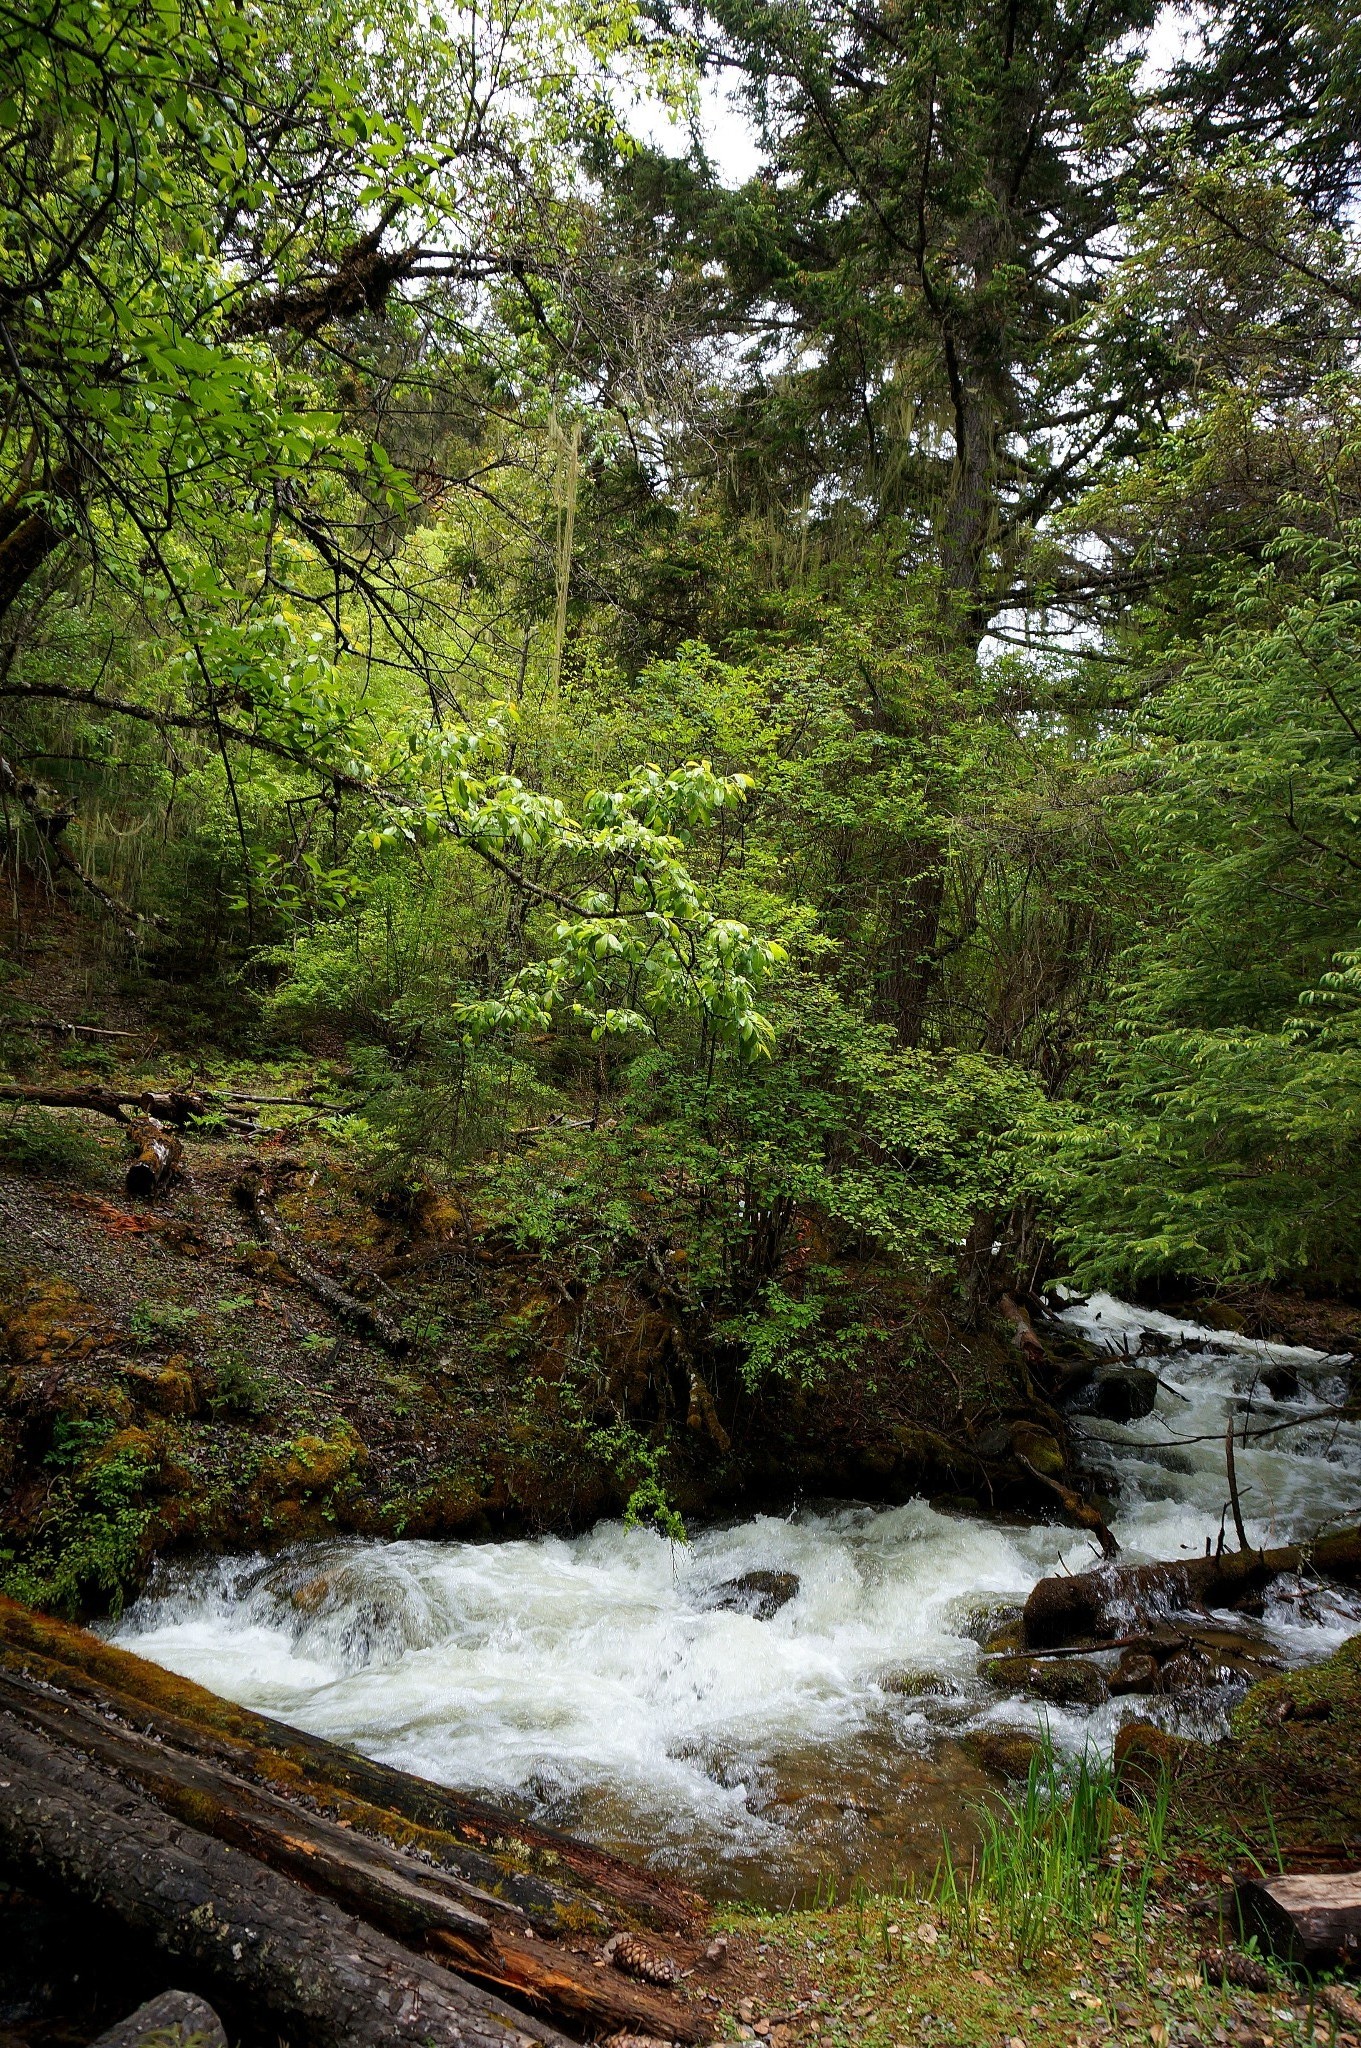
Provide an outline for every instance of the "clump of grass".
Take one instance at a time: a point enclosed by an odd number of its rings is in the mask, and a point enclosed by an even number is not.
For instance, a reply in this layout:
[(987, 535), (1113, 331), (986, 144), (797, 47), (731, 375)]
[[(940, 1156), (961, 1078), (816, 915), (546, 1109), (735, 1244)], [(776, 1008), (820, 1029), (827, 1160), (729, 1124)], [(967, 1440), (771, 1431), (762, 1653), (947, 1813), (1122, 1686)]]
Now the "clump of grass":
[(9, 1170), (42, 1178), (75, 1181), (86, 1184), (97, 1181), (108, 1166), (105, 1151), (95, 1133), (79, 1119), (54, 1115), (38, 1108), (25, 1108), (0, 1118), (0, 1164)]
[(980, 1843), (967, 1870), (958, 1867), (947, 1842), (927, 1894), (967, 1953), (974, 1953), (982, 1926), (1012, 1943), (1020, 1967), (1032, 1969), (1046, 1950), (1128, 1926), (1141, 1962), (1145, 1955), (1143, 1930), (1149, 1887), (1162, 1855), (1169, 1791), (1166, 1779), (1136, 1813), (1119, 1801), (1110, 1765), (1086, 1755), (1066, 1767), (1056, 1755), (1046, 1732), (1042, 1753), (1032, 1761), (1023, 1794), (977, 1809)]

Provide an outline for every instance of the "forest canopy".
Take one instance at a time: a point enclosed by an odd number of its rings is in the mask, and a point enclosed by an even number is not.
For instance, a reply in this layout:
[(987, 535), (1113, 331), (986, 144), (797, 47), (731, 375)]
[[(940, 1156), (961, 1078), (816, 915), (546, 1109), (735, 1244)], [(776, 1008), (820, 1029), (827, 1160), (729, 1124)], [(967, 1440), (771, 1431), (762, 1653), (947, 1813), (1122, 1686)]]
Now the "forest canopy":
[[(1181, 13), (1141, 0), (843, 4), (843, 0), (429, 5), (23, 0), (0, 7), (0, 783), (8, 874), (43, 876), (98, 925), (113, 971), (188, 982), (269, 1033), (342, 1043), (364, 1093), (350, 1127), (378, 1180), (486, 1171), (527, 1235), (583, 1226), (662, 1188), (691, 1215), (690, 1286), (759, 1371), (814, 1341), (820, 1284), (787, 1260), (811, 1215), (822, 1247), (865, 1246), (980, 1299), (1019, 1282), (1361, 1285), (1361, 380), (1356, 226), (1361, 26), (1349, 8), (1231, 0)], [(699, 119), (705, 80), (733, 95), (760, 149), (756, 175), (725, 183)], [(531, 1168), (509, 1143), (527, 1125), (562, 1136)]]

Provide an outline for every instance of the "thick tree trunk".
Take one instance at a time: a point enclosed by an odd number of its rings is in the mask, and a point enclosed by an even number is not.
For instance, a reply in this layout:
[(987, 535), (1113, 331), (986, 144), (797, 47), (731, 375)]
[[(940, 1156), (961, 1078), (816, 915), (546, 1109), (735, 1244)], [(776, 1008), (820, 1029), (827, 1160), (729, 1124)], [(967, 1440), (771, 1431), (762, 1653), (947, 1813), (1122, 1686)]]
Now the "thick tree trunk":
[[(151, 1699), (94, 1679), (72, 1665), (59, 1663), (30, 1648), (16, 1649), (0, 1640), (0, 1664), (57, 1688), (66, 1699), (89, 1704), (102, 1716), (109, 1713), (183, 1755), (202, 1757), (267, 1790), (302, 1801), (337, 1824), (349, 1840), (365, 1839), (410, 1851), (478, 1910), (496, 1910), (551, 1937), (566, 1930), (607, 1932), (612, 1922), (599, 1906), (582, 1894), (517, 1867), (513, 1862), (472, 1848), (448, 1834), (425, 1827), (328, 1784), (285, 1755), (168, 1710)], [(131, 1657), (126, 1662), (158, 1676), (172, 1695), (185, 1682)], [(214, 1702), (234, 1714), (226, 1702)]]
[(235, 1849), (168, 1818), (144, 1792), (5, 1715), (0, 1715), (0, 1865), (14, 1878), (111, 1915), (171, 1962), (185, 1987), (237, 2008), (247, 2001), (255, 2014), (302, 2048), (525, 2048), (562, 2041), (554, 2031), (419, 1956)]
[(517, 1908), (445, 1876), (382, 1842), (376, 1842), (254, 1787), (213, 1763), (175, 1753), (136, 1729), (120, 1727), (83, 1705), (53, 1694), (26, 1678), (0, 1673), (0, 1705), (46, 1738), (81, 1751), (149, 1794), (162, 1809), (336, 1902), (404, 1942), (448, 1958), (463, 1976), (512, 1994), (544, 2012), (590, 2022), (598, 2029), (688, 2040), (708, 2038), (704, 2019), (565, 1949), (532, 1939)]

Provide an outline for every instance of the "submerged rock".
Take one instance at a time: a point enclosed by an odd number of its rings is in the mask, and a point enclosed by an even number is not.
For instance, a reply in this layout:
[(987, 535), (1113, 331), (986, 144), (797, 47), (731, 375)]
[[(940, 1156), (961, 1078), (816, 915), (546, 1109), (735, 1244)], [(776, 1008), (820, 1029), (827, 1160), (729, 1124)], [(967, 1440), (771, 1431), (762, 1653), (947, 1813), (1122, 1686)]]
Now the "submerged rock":
[(983, 1769), (1010, 1780), (1023, 1780), (1028, 1777), (1032, 1763), (1043, 1761), (1045, 1752), (1042, 1744), (1033, 1736), (1015, 1729), (984, 1729), (970, 1733), (961, 1744), (967, 1755)]
[(983, 1674), (990, 1683), (1002, 1690), (1025, 1691), (1054, 1705), (1093, 1707), (1103, 1704), (1110, 1695), (1104, 1674), (1094, 1662), (1083, 1658), (1038, 1658), (1011, 1654), (990, 1659), (983, 1665)]
[(1110, 1693), (1117, 1695), (1150, 1693), (1158, 1689), (1159, 1667), (1156, 1659), (1151, 1653), (1131, 1648), (1123, 1652), (1108, 1679)]
[(757, 1569), (721, 1583), (709, 1590), (703, 1601), (705, 1609), (739, 1612), (760, 1620), (769, 1619), (799, 1593), (800, 1578), (794, 1573)]
[(951, 1696), (954, 1690), (949, 1680), (938, 1673), (926, 1670), (900, 1670), (887, 1671), (879, 1677), (879, 1685), (883, 1692), (904, 1698), (943, 1698)]

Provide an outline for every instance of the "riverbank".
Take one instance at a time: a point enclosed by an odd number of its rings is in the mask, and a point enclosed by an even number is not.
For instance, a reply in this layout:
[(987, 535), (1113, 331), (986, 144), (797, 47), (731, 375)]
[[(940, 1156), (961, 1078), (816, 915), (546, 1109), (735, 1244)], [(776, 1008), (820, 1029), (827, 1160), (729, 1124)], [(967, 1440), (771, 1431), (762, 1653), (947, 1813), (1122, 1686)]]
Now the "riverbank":
[[(763, 1369), (711, 1305), (723, 1292), (693, 1276), (684, 1200), (631, 1177), (614, 1155), (603, 1195), (591, 1159), (602, 1134), (549, 1126), (447, 1185), (378, 1168), (361, 1117), (354, 1071), (314, 1056), (171, 1059), (126, 1025), (119, 1039), (66, 1041), (10, 1031), (6, 1052), (17, 1086), (74, 1097), (76, 1106), (8, 1105), (0, 1122), (0, 1308), (10, 1367), (0, 1441), (0, 1564), (7, 1589), (39, 1605), (85, 1615), (121, 1605), (165, 1551), (271, 1548), (309, 1534), (485, 1536), (585, 1528), (606, 1514), (699, 1518), (822, 1494), (889, 1502), (922, 1494), (1041, 1514), (1075, 1477), (1065, 1422), (1033, 1384), (1006, 1318), (989, 1313), (966, 1324), (948, 1289), (919, 1284), (900, 1266), (819, 1241), (816, 1218), (797, 1228), (779, 1276), (792, 1305), (816, 1292), (826, 1359)], [(179, 1104), (182, 1167), (145, 1199), (126, 1193), (127, 1134), (80, 1097)]]

